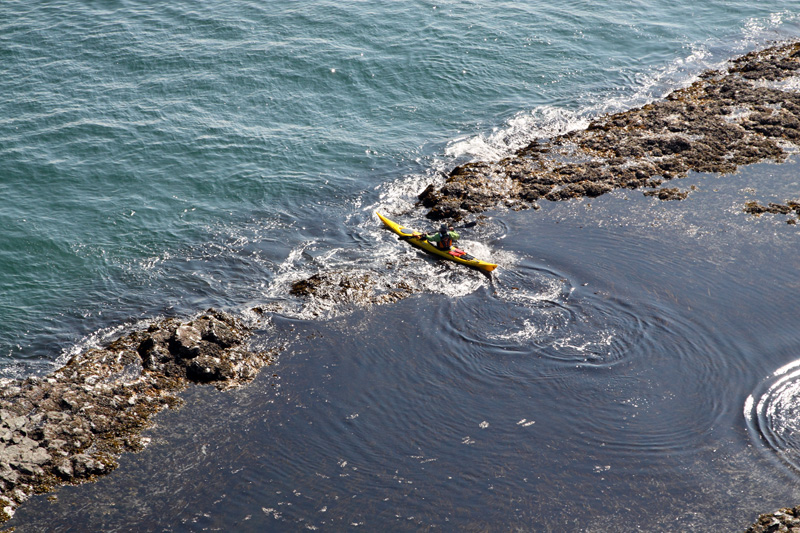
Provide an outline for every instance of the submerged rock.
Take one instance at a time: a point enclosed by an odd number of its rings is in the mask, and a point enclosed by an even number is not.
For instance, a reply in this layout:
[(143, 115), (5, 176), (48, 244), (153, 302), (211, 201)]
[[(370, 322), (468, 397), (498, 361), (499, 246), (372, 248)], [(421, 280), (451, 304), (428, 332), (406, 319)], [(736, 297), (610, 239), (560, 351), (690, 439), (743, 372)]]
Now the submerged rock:
[(674, 200), (682, 200), (688, 198), (689, 191), (682, 191), (677, 188), (663, 188), (650, 191), (643, 192), (645, 196), (653, 196), (658, 198), (663, 201)]
[[(787, 204), (770, 203), (766, 206), (760, 204), (756, 201), (749, 201), (745, 203), (744, 212), (757, 216), (767, 213), (788, 215), (793, 214), (800, 216), (800, 202), (796, 201), (788, 201)], [(793, 219), (789, 219), (788, 223), (792, 223)]]
[(397, 302), (413, 294), (415, 290), (408, 283), (391, 278), (384, 277), (374, 272), (358, 270), (352, 272), (344, 271), (321, 272), (293, 282), (289, 290), (290, 294), (306, 299), (305, 309), (315, 316), (321, 315), (333, 308), (352, 306), (362, 307), (372, 305)]
[(146, 330), (133, 332), (112, 342), (108, 346), (76, 355), (60, 369), (45, 378), (32, 377), (21, 381), (7, 380), (0, 385), (0, 519), (8, 520), (15, 508), (32, 494), (46, 492), (63, 483), (80, 483), (111, 472), (117, 465), (116, 459), (123, 451), (136, 451), (144, 446), (140, 432), (147, 427), (152, 416), (164, 408), (180, 404), (177, 393), (190, 383), (214, 383), (219, 389), (226, 389), (251, 380), (262, 366), (270, 363), (273, 353), (253, 352), (246, 348), (249, 329), (230, 315), (209, 309), (204, 315), (187, 322), (169, 319), (151, 324)]
[[(663, 181), (687, 176), (688, 172), (733, 173), (739, 166), (769, 159), (780, 161), (786, 159), (786, 145), (800, 146), (800, 92), (781, 89), (777, 82), (800, 74), (800, 43), (794, 42), (751, 53), (730, 62), (727, 72), (709, 71), (688, 87), (674, 91), (664, 99), (629, 111), (598, 117), (584, 130), (571, 132), (552, 139), (537, 140), (519, 150), (512, 156), (496, 162), (472, 162), (454, 168), (440, 188), (429, 186), (419, 195), (419, 204), (428, 208), (427, 218), (460, 220), (472, 214), (500, 205), (537, 208), (536, 200), (560, 201), (581, 197), (595, 197), (620, 188), (654, 187)], [(675, 188), (647, 193), (664, 200), (684, 199), (686, 195)]]

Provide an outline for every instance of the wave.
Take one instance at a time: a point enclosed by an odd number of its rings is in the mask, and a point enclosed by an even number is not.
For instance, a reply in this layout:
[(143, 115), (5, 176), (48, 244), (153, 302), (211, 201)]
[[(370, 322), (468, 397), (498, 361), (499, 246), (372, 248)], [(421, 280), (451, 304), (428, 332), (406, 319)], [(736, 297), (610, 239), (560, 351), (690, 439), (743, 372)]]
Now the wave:
[[(632, 72), (628, 78), (628, 87), (622, 90), (622, 95), (604, 93), (587, 95), (586, 103), (574, 110), (552, 105), (543, 105), (516, 114), (501, 126), (494, 127), (490, 132), (483, 132), (454, 139), (449, 142), (444, 151), (445, 155), (452, 160), (453, 167), (459, 160), (498, 160), (513, 154), (519, 149), (538, 139), (546, 139), (565, 134), (571, 131), (585, 129), (593, 118), (600, 115), (619, 112), (641, 106), (663, 97), (675, 90), (691, 85), (703, 71), (722, 69), (731, 58), (765, 46), (769, 43), (778, 40), (783, 40), (800, 35), (800, 14), (787, 11), (782, 11), (760, 18), (751, 18), (744, 22), (737, 36), (722, 36), (699, 42), (686, 43), (683, 47), (687, 53), (666, 64), (641, 72)], [(800, 83), (794, 79), (789, 84), (797, 87)]]

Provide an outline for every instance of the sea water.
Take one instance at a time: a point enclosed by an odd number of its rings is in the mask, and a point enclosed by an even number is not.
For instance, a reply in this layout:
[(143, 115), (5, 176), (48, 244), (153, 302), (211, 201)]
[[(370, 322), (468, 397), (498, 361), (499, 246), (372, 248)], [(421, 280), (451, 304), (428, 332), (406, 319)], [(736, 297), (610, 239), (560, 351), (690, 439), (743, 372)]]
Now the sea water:
[[(627, 190), (596, 199), (543, 204), (541, 211), (491, 211), (486, 223), (464, 232), (463, 247), (501, 265), (492, 279), (424, 257), (395, 240), (371, 213), (378, 208), (417, 228), (427, 224), (415, 196), (460, 162), (503, 157), (532, 140), (585, 127), (592, 117), (654, 101), (731, 58), (800, 34), (800, 11), (790, 2), (588, 2), (213, 2), (158, 5), (134, 2), (4, 2), (0, 12), (0, 376), (14, 378), (50, 372), (74, 353), (155, 317), (187, 317), (213, 306), (248, 318), (253, 306), (271, 310), (255, 344), (285, 343), (278, 365), (247, 388), (223, 395), (203, 389), (188, 391), (185, 409), (161, 415), (149, 449), (123, 458), (119, 470), (95, 485), (59, 490), (60, 505), (36, 499), (19, 510), (16, 527), (153, 529), (351, 527), (374, 529), (672, 530), (744, 527), (760, 512), (798, 503), (795, 374), (780, 370), (798, 360), (796, 232), (781, 219), (741, 214), (743, 199), (783, 202), (798, 195), (798, 165), (759, 164), (727, 177), (693, 175), (680, 186), (697, 188), (687, 201), (661, 203)], [(319, 272), (367, 272), (387, 287), (402, 279), (421, 293), (397, 304), (365, 308), (304, 302), (288, 293), (292, 282)]]

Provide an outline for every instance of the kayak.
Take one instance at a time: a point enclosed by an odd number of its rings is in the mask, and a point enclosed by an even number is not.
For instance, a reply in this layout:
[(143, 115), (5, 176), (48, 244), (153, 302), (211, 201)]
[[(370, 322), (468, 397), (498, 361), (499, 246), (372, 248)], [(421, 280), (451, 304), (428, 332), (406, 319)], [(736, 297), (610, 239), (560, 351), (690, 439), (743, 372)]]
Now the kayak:
[(376, 211), (375, 213), (386, 226), (412, 245), (434, 255), (468, 266), (479, 269), (488, 273), (493, 271), (498, 265), (480, 260), (457, 248), (453, 247), (448, 251), (440, 249), (426, 240), (421, 239), (422, 232), (411, 229), (401, 225), (385, 217)]

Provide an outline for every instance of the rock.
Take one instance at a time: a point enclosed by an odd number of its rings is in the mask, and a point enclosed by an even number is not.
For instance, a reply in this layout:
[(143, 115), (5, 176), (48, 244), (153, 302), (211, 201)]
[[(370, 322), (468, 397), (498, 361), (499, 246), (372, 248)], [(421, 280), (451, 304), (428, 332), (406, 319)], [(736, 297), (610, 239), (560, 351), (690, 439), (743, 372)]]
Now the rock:
[(236, 329), (223, 321), (215, 317), (203, 316), (197, 322), (197, 326), (200, 328), (202, 340), (213, 343), (223, 348), (228, 348), (234, 345), (241, 343), (241, 336)]
[(37, 447), (34, 451), (29, 454), (27, 454), (22, 458), (27, 462), (38, 465), (45, 464), (52, 459), (50, 455), (45, 449), (41, 447)]
[(178, 327), (169, 342), (169, 352), (183, 358), (190, 359), (198, 356), (201, 351), (199, 344), (202, 339), (201, 333), (195, 327), (185, 324)]
[(308, 278), (302, 280), (298, 280), (292, 283), (290, 290), (289, 289), (290, 294), (297, 296), (309, 296), (313, 294), (322, 282), (321, 274), (315, 274)]
[(125, 451), (136, 451), (142, 448), (140, 433), (148, 424), (149, 418), (165, 407), (179, 405), (178, 392), (190, 382), (212, 382), (222, 390), (252, 379), (260, 367), (270, 362), (271, 353), (251, 352), (243, 345), (249, 330), (232, 316), (209, 309), (204, 315), (193, 321), (163, 320), (110, 342), (107, 346), (78, 353), (60, 369), (44, 379), (0, 382), (0, 398), (4, 402), (0, 414), (0, 496), (6, 509), (0, 521), (8, 519), (16, 507), (33, 493), (52, 490), (58, 482), (82, 482), (108, 473), (116, 467), (116, 456)]
[(204, 355), (193, 359), (187, 368), (187, 378), (193, 381), (203, 383), (230, 379), (234, 374), (233, 366), (230, 362), (222, 360), (216, 357)]
[(585, 196), (590, 197), (597, 197), (602, 195), (613, 190), (615, 188), (608, 182), (601, 182), (594, 183), (587, 183), (584, 188), (584, 192)]
[(291, 286), (290, 293), (295, 296), (306, 298), (306, 310), (316, 315), (346, 306), (353, 305), (358, 305), (362, 306), (395, 302), (413, 294), (414, 289), (402, 280), (386, 280), (376, 276), (372, 272), (363, 270), (343, 271), (338, 270), (315, 274), (307, 278), (293, 282)]
[(429, 184), (418, 196), (419, 203), (424, 206), (429, 208), (434, 206), (441, 200), (441, 196), (435, 188), (433, 184)]
[(644, 192), (644, 196), (654, 196), (658, 197), (661, 201), (676, 200), (683, 200), (687, 198), (689, 193), (688, 191), (681, 191), (677, 188), (663, 188), (652, 191), (648, 191)]
[(47, 442), (47, 448), (51, 453), (60, 451), (67, 447), (67, 441), (60, 439), (52, 439)]
[(142, 364), (144, 368), (155, 371), (163, 370), (165, 364), (173, 360), (173, 356), (166, 347), (156, 343), (152, 337), (148, 337), (138, 346), (137, 351), (140, 355), (142, 359)]
[[(498, 205), (523, 205), (543, 198), (552, 201), (599, 196), (617, 188), (639, 188), (659, 178), (666, 180), (683, 178), (691, 171), (730, 174), (739, 166), (769, 159), (781, 161), (788, 156), (782, 145), (800, 146), (800, 94), (763, 85), (752, 81), (785, 79), (800, 73), (800, 44), (795, 42), (776, 46), (732, 60), (727, 73), (716, 71), (706, 73), (690, 86), (672, 92), (664, 100), (593, 120), (585, 130), (572, 131), (552, 139), (538, 139), (509, 157), (497, 162), (471, 162), (453, 169), (439, 189), (429, 184), (419, 197), (419, 203), (429, 209), (426, 216), (434, 220), (460, 220), (470, 213), (476, 213)], [(683, 199), (686, 193), (666, 188), (651, 194), (665, 200)], [(510, 186), (496, 187), (500, 175), (511, 182)], [(786, 214), (783, 207), (773, 206), (771, 211)]]
[(34, 463), (23, 462), (16, 464), (15, 468), (21, 473), (25, 475), (32, 476), (40, 476), (44, 475), (44, 471), (41, 467)]
[(141, 377), (143, 369), (142, 361), (138, 356), (131, 362), (127, 364), (118, 372), (116, 372), (107, 377), (102, 380), (105, 383), (131, 383), (137, 380)]
[(800, 506), (792, 508), (784, 508), (772, 513), (766, 513), (759, 516), (754, 524), (747, 529), (745, 533), (762, 533), (785, 532), (796, 533), (800, 532)]
[(793, 210), (789, 206), (775, 203), (770, 203), (769, 206), (770, 212), (781, 214), (788, 214)]
[(72, 461), (71, 468), (74, 476), (79, 477), (84, 477), (91, 474), (91, 467), (94, 465), (95, 461), (91, 456), (84, 454), (78, 454), (72, 457)]
[(71, 461), (62, 461), (55, 465), (54, 472), (61, 478), (67, 480), (74, 478), (74, 470)]
[(6, 422), (8, 427), (12, 430), (22, 428), (26, 424), (27, 420), (25, 417), (19, 416), (17, 417), (11, 418)]
[(13, 469), (11, 467), (8, 463), (2, 462), (4, 463), (0, 463), (0, 478), (5, 482), (7, 486), (12, 487), (16, 484), (19, 478), (19, 473)]
[(755, 201), (749, 201), (745, 203), (743, 211), (754, 216), (759, 216), (766, 213), (775, 214), (781, 214), (785, 215), (796, 214), (800, 215), (800, 203), (793, 201), (788, 201), (787, 204), (769, 203), (768, 206), (764, 206)]

